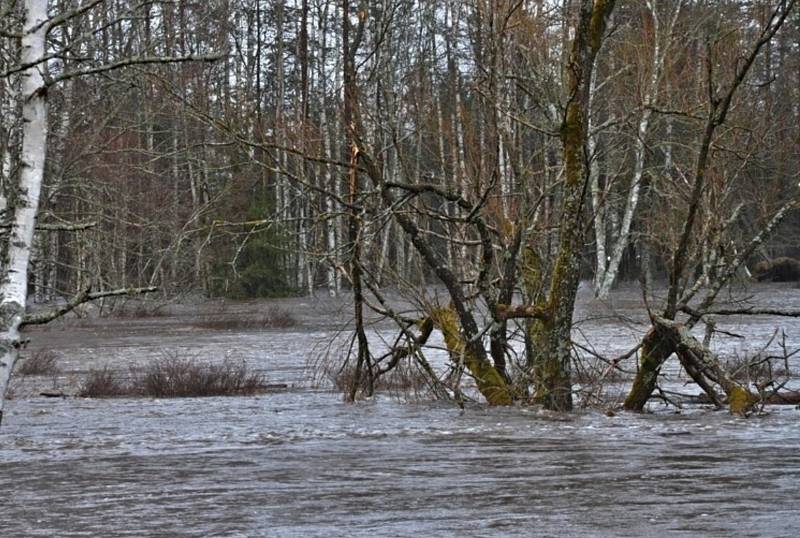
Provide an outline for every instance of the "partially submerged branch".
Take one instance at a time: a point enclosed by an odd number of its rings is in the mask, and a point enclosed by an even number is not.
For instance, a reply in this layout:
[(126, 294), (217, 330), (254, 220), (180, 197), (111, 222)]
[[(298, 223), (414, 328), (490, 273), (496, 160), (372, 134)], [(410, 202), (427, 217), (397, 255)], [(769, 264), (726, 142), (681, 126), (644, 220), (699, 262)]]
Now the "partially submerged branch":
[(800, 310), (788, 309), (778, 309), (750, 307), (740, 308), (726, 308), (703, 310), (696, 310), (688, 306), (682, 306), (681, 310), (694, 318), (699, 318), (712, 315), (725, 316), (739, 315), (756, 316), (794, 317), (800, 317)]

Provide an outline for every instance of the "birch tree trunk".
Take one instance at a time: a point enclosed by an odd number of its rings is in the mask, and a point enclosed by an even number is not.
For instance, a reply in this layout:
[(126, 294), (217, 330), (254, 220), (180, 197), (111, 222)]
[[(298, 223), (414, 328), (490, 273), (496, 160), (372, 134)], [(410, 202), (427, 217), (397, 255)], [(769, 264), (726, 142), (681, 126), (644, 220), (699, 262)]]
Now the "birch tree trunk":
[(44, 63), (37, 64), (45, 55), (47, 0), (26, 0), (20, 59), (22, 65), (33, 65), (21, 73), (21, 90), (23, 123), (22, 144), (22, 165), (19, 175), (20, 187), (11, 222), (12, 228), (8, 236), (7, 261), (0, 285), (0, 424), (2, 420), (5, 397), (13, 368), (18, 356), (20, 341), (19, 328), (25, 315), (28, 281), (28, 270), (41, 188), (43, 182), (47, 136), (47, 106), (43, 75)]
[(17, 93), (14, 77), (7, 77), (0, 81), (0, 219), (5, 222), (7, 216), (2, 214), (7, 210), (7, 199), (14, 163), (12, 157), (12, 150), (14, 143), (14, 135), (15, 127), (13, 119), (15, 116), (14, 112), (17, 105)]
[[(602, 300), (607, 298), (618, 274), (623, 255), (631, 240), (631, 228), (640, 198), (640, 193), (645, 169), (646, 151), (646, 141), (649, 133), (652, 113), (656, 100), (670, 37), (683, 7), (683, 1), (679, 1), (666, 27), (662, 32), (656, 4), (648, 0), (647, 7), (652, 20), (654, 32), (653, 39), (654, 43), (653, 56), (650, 75), (643, 99), (641, 116), (638, 123), (634, 151), (634, 172), (628, 192), (621, 222), (609, 254), (606, 253), (606, 225), (604, 217), (610, 214), (616, 215), (613, 210), (595, 205), (594, 209), (596, 217), (595, 228), (597, 248), (597, 265), (595, 275), (595, 295)], [(608, 197), (595, 198), (596, 178), (592, 182), (593, 201), (604, 204)]]
[[(338, 247), (339, 243), (337, 234), (338, 220), (336, 213), (339, 209), (335, 200), (339, 193), (338, 183), (334, 178), (329, 164), (323, 164), (322, 169), (322, 188), (329, 190), (331, 196), (325, 196), (325, 212), (326, 216), (325, 227), (326, 254), (327, 258), (326, 281), (329, 296), (334, 297), (338, 295), (340, 288), (340, 274), (337, 268), (339, 264)], [(322, 145), (323, 155), (331, 157), (337, 154), (332, 142), (332, 138), (338, 135), (339, 129), (334, 116), (333, 126), (329, 126), (328, 115), (329, 100), (327, 93), (327, 74), (325, 70), (327, 59), (327, 41), (328, 29), (323, 17), (320, 21), (319, 34), (320, 44), (320, 57), (317, 63), (317, 74), (319, 82), (319, 129)]]

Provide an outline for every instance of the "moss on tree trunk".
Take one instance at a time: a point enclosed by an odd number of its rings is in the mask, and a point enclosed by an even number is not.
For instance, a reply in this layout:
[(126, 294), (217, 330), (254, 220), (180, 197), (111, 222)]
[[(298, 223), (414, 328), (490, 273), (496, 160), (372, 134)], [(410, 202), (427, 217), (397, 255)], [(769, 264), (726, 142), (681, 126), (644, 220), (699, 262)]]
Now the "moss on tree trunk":
[(674, 351), (672, 343), (663, 332), (656, 327), (652, 327), (643, 340), (639, 368), (632, 387), (624, 403), (624, 409), (631, 411), (641, 412), (655, 389), (658, 376), (662, 365)]
[(730, 377), (710, 350), (694, 337), (687, 325), (656, 316), (653, 328), (645, 335), (642, 346), (640, 367), (631, 390), (624, 404), (626, 410), (641, 411), (655, 388), (658, 375), (661, 367), (668, 357), (674, 352), (678, 354), (684, 366), (707, 393), (710, 387), (705, 380), (710, 380), (720, 386), (727, 396), (729, 409), (733, 415), (746, 415), (759, 400), (757, 396)]
[(534, 399), (549, 409), (567, 411), (572, 409), (570, 369), (571, 365), (571, 333), (575, 301), (580, 277), (580, 259), (583, 242), (583, 208), (588, 181), (587, 160), (587, 141), (590, 83), (596, 58), (602, 43), (607, 21), (615, 4), (615, 0), (582, 0), (579, 8), (580, 14), (566, 68), (566, 86), (568, 98), (560, 131), (564, 169), (564, 178), (559, 225), (559, 249), (554, 262), (547, 300), (548, 317), (542, 323), (534, 363)]
[(463, 360), (464, 364), (475, 379), (478, 389), (490, 405), (511, 405), (513, 401), (512, 393), (504, 378), (489, 361), (470, 350), (470, 345), (464, 340), (460, 327), (457, 314), (452, 308), (440, 308), (433, 311), (430, 317), (433, 322), (442, 332), (447, 348), (454, 360)]

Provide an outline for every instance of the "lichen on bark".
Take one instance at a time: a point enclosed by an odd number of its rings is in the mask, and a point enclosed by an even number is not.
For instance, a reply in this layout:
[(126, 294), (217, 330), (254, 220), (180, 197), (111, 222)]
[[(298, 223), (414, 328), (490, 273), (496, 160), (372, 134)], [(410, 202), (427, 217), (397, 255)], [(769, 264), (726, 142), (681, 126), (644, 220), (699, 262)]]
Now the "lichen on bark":
[(728, 404), (730, 413), (736, 415), (744, 416), (752, 410), (759, 400), (757, 396), (752, 393), (745, 388), (739, 385), (733, 385), (728, 392)]

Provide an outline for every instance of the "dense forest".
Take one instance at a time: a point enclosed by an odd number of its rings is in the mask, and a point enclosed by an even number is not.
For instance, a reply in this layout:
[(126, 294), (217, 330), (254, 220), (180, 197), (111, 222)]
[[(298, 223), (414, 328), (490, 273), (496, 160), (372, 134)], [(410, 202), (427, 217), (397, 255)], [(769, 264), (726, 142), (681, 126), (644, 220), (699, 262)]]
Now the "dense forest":
[[(49, 111), (46, 173), (39, 220), (41, 226), (31, 264), (37, 300), (72, 294), (88, 282), (95, 287), (157, 285), (171, 292), (193, 289), (212, 294), (255, 296), (340, 290), (349, 283), (344, 264), (352, 247), (347, 220), (351, 205), (359, 206), (364, 257), (378, 280), (428, 281), (431, 273), (367, 180), (360, 177), (350, 205), (347, 176), (350, 154), (344, 83), (348, 77), (358, 115), (360, 142), (381, 167), (387, 181), (431, 184), (459, 193), (471, 206), (480, 200), (500, 243), (509, 243), (513, 225), (523, 221), (536, 232), (538, 257), (549, 259), (557, 247), (558, 206), (563, 173), (559, 134), (567, 91), (562, 75), (579, 2), (509, 1), (465, 2), (349, 2), (351, 74), (346, 77), (341, 2), (301, 1), (50, 2), (50, 15), (62, 18), (48, 31), (46, 71)], [(776, 1), (619, 1), (597, 58), (590, 89), (588, 154), (590, 170), (581, 257), (582, 277), (594, 279), (598, 294), (606, 295), (617, 278), (634, 278), (647, 269), (665, 276), (667, 258), (686, 215), (691, 177), (712, 91), (723, 92), (771, 19)], [(712, 272), (716, 256), (733, 255), (738, 238), (752, 234), (796, 186), (800, 137), (800, 17), (796, 12), (760, 51), (713, 142), (695, 242), (704, 244), (704, 268)], [(9, 199), (20, 164), (19, 42), (13, 38), (21, 23), (23, 2), (5, 2), (0, 46), (1, 176), (4, 198)], [(403, 203), (404, 209), (416, 213), (434, 245), (452, 265), (475, 265), (478, 237), (458, 224), (459, 204), (428, 191)], [(796, 215), (747, 262), (800, 253)], [(220, 55), (216, 62), (145, 63), (140, 60)]]
[[(570, 333), (579, 280), (591, 281), (595, 295), (605, 299), (619, 280), (637, 279), (650, 302), (652, 327), (640, 345), (641, 366), (625, 407), (640, 411), (653, 391), (660, 367), (672, 352), (715, 402), (724, 398), (737, 413), (750, 407), (755, 396), (722, 371), (708, 346), (689, 332), (713, 313), (720, 290), (771, 260), (795, 272), (800, 251), (800, 13), (794, 0), (442, 0), (212, 0), (207, 2), (95, 0), (1, 0), (0, 5), (0, 201), (5, 229), (3, 306), (4, 350), (25, 318), (9, 304), (79, 300), (100, 296), (104, 290), (157, 288), (168, 295), (190, 292), (239, 298), (302, 294), (352, 294), (355, 310), (352, 397), (373, 390), (374, 379), (415, 354), (435, 328), (491, 405), (531, 399), (553, 409), (571, 408)], [(367, 308), (396, 321), (400, 334), (395, 351), (379, 361), (370, 351), (362, 322)], [(508, 337), (516, 328), (523, 330), (527, 356), (521, 376), (507, 360)], [(409, 289), (421, 305), (416, 315), (395, 311), (382, 290)], [(430, 283), (446, 290), (438, 303), (424, 293)], [(658, 299), (648, 291), (657, 281), (663, 289)]]

